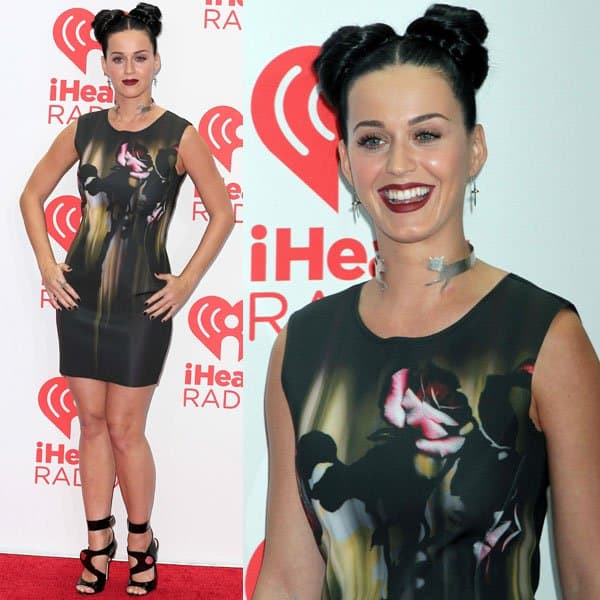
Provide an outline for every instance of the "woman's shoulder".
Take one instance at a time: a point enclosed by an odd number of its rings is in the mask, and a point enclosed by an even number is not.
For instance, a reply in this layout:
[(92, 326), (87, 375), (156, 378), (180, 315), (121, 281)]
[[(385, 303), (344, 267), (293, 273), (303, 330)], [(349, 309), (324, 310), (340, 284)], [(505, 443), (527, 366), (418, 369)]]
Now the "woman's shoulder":
[(193, 124), (186, 118), (172, 111), (167, 108), (164, 108), (164, 117), (170, 120), (174, 123), (176, 123), (183, 127), (184, 129), (189, 126), (193, 126)]
[(543, 304), (557, 311), (563, 308), (568, 308), (576, 312), (576, 309), (572, 302), (556, 293), (533, 282), (520, 275), (510, 272), (506, 278), (506, 287), (508, 292), (516, 297), (521, 305), (525, 304), (534, 307)]

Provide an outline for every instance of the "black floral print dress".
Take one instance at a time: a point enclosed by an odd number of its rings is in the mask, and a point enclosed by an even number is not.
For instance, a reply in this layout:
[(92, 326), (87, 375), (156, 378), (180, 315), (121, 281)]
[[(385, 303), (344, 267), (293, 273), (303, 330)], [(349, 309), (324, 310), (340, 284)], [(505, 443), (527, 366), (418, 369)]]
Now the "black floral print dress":
[(73, 268), (65, 277), (82, 298), (78, 310), (57, 312), (60, 354), (60, 372), (64, 375), (91, 378), (135, 387), (154, 384), (158, 381), (170, 340), (171, 323), (149, 318), (143, 314), (145, 301), (164, 285), (154, 274), (171, 272), (165, 246), (168, 227), (184, 175), (177, 174), (176, 165), (179, 142), (189, 122), (168, 111), (143, 130), (135, 132), (115, 130), (108, 121), (108, 110), (84, 114), (78, 119), (75, 143), (79, 158), (78, 185), (82, 203), (82, 221), (65, 260)]
[(575, 309), (567, 302), (514, 275), (509, 275), (460, 320), (439, 333), (420, 338), (379, 338), (364, 326), (357, 311), (361, 284), (314, 303), (292, 315), (288, 325), (282, 380), (295, 428), (297, 476), (302, 503), (327, 566), (322, 599), (401, 600), (532, 600), (539, 580), (539, 539), (546, 510), (548, 479), (545, 439), (530, 420), (531, 383), (537, 355), (552, 318), (563, 308)]

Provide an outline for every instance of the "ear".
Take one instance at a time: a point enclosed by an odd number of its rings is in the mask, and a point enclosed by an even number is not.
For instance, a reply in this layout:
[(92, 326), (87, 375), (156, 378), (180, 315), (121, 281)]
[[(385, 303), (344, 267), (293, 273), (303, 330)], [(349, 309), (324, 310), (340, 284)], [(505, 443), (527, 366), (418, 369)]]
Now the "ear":
[(160, 55), (156, 52), (154, 59), (154, 74), (155, 76), (160, 72), (161, 68), (161, 59)]
[(471, 158), (469, 172), (469, 177), (476, 177), (483, 167), (487, 158), (487, 146), (483, 127), (479, 124), (476, 124), (471, 134)]
[(107, 77), (106, 70), (107, 65), (106, 60), (106, 59), (103, 54), (101, 57), (101, 67), (103, 71), (105, 77)]
[(338, 151), (340, 162), (340, 167), (343, 175), (346, 180), (351, 187), (354, 187), (348, 152), (345, 142), (341, 139), (338, 144)]

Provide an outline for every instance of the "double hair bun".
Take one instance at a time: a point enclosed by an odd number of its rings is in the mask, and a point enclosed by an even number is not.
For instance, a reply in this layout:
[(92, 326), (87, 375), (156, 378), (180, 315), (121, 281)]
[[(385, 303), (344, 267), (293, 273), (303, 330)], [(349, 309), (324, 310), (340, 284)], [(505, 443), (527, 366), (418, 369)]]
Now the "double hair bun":
[(424, 15), (411, 23), (402, 37), (390, 26), (382, 23), (376, 23), (364, 26), (344, 26), (337, 30), (325, 41), (313, 66), (318, 76), (322, 94), (331, 105), (338, 106), (345, 86), (352, 79), (357, 65), (364, 64), (369, 56), (391, 43), (406, 45), (413, 44), (440, 48), (448, 55), (471, 84), (474, 90), (479, 89), (487, 76), (488, 68), (488, 53), (483, 45), (488, 33), (488, 29), (480, 13), (474, 10), (443, 4), (435, 4), (428, 8)]
[(127, 13), (120, 9), (114, 9), (110, 10), (106, 9), (99, 11), (91, 24), (96, 38), (100, 43), (123, 18), (131, 18), (136, 20), (143, 24), (149, 31), (154, 38), (160, 34), (162, 27), (161, 18), (162, 14), (159, 8), (153, 5), (144, 2), (136, 4), (136, 7)]

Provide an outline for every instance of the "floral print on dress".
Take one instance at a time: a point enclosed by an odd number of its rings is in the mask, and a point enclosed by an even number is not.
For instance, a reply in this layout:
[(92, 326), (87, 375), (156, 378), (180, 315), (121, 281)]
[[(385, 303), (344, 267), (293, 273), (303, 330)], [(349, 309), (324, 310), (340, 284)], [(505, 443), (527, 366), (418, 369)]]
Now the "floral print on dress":
[[(377, 553), (373, 565), (380, 577), (378, 598), (443, 598), (437, 567), (440, 553), (444, 553), (447, 568), (456, 562), (471, 562), (481, 590), (490, 584), (497, 593), (497, 579), (494, 575), (494, 557), (508, 551), (515, 539), (522, 534), (522, 504), (519, 493), (526, 459), (517, 447), (517, 416), (511, 408), (510, 395), (515, 390), (530, 388), (534, 360), (526, 360), (507, 376), (489, 375), (475, 404), (479, 414), (475, 417), (469, 401), (454, 374), (431, 363), (421, 368), (402, 367), (391, 373), (380, 404), (380, 425), (367, 438), (373, 444), (363, 456), (349, 465), (339, 461), (337, 444), (331, 436), (320, 431), (310, 431), (298, 439), (297, 466), (303, 500), (319, 542), (323, 544), (323, 530), (340, 541), (358, 533), (362, 526), (370, 531), (369, 545)], [(453, 546), (452, 539), (472, 536), (470, 543)], [(347, 529), (349, 510), (356, 525), (352, 532)], [(404, 596), (402, 591), (411, 589), (414, 595)]]

